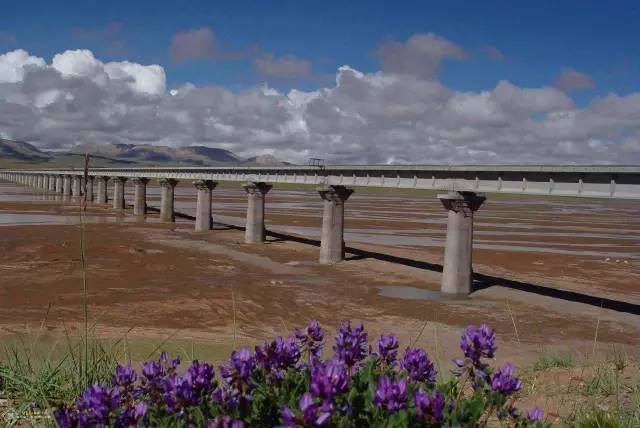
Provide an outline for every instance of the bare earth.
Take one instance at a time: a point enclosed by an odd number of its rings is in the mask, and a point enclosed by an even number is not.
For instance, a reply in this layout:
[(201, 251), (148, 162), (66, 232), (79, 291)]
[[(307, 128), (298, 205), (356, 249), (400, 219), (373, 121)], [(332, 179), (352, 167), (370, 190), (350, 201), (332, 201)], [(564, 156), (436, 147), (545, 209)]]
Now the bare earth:
[[(56, 340), (81, 333), (84, 318), (81, 243), (84, 235), (89, 318), (95, 335), (106, 340), (122, 339), (164, 348), (173, 343), (189, 343), (192, 349), (212, 348), (207, 357), (222, 359), (233, 347), (291, 333), (292, 328), (317, 318), (330, 332), (345, 319), (364, 322), (372, 341), (382, 332), (396, 331), (404, 345), (414, 342), (426, 348), (443, 368), (456, 354), (460, 333), (468, 324), (487, 323), (496, 329), (499, 339), (498, 361), (511, 360), (522, 368), (530, 367), (543, 351), (578, 359), (608, 358), (616, 352), (637, 356), (640, 346), (640, 202), (492, 196), (476, 215), (474, 261), (478, 290), (465, 299), (449, 299), (438, 293), (447, 215), (433, 193), (412, 191), (358, 190), (346, 204), (346, 242), (351, 251), (344, 262), (326, 267), (317, 264), (321, 214), (321, 200), (312, 188), (275, 188), (267, 197), (267, 229), (276, 233), (263, 245), (244, 245), (242, 230), (246, 196), (238, 184), (220, 186), (214, 190), (215, 231), (194, 233), (192, 221), (179, 218), (177, 224), (162, 224), (153, 212), (144, 220), (95, 204), (88, 207), (81, 232), (79, 202), (41, 194), (7, 183), (0, 183), (0, 343), (31, 335)], [(587, 374), (573, 370), (533, 372), (531, 382), (547, 392), (533, 391), (525, 399), (560, 415), (573, 385), (584, 384)], [(186, 184), (177, 188), (176, 211), (194, 214), (195, 190)], [(149, 205), (159, 205), (159, 188), (149, 186)]]

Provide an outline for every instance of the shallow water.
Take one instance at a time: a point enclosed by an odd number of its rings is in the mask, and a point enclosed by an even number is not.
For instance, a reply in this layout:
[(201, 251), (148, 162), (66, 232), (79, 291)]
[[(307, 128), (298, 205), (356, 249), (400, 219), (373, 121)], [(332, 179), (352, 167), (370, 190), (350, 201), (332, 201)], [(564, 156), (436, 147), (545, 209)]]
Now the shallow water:
[(413, 287), (403, 286), (384, 286), (379, 288), (379, 295), (385, 297), (412, 300), (441, 300), (445, 298), (440, 292)]

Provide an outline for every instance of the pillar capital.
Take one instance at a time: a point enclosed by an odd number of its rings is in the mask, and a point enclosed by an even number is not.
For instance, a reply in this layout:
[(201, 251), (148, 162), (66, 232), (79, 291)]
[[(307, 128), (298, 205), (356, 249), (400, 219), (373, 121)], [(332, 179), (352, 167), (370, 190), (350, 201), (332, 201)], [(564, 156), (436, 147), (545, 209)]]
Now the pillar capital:
[(134, 177), (131, 181), (135, 184), (141, 184), (146, 185), (150, 180), (149, 178), (143, 177)]
[(354, 191), (354, 190), (345, 186), (339, 185), (323, 185), (325, 186), (318, 187), (317, 190), (323, 200), (329, 201), (337, 203), (342, 203), (347, 200)]
[(109, 181), (111, 177), (109, 176), (96, 176), (96, 180), (97, 179), (106, 183), (107, 182)]
[(462, 212), (466, 215), (477, 211), (486, 199), (485, 193), (479, 193), (467, 191), (454, 191), (444, 194), (438, 194), (437, 196), (447, 210), (456, 212)]
[(178, 181), (179, 180), (168, 178), (163, 178), (159, 180), (159, 183), (161, 187), (169, 187), (173, 188), (177, 185)]
[(125, 183), (128, 179), (128, 177), (124, 177), (118, 176), (120, 177), (114, 177), (113, 180), (121, 183)]
[(218, 182), (210, 180), (198, 180), (193, 182), (193, 185), (199, 190), (211, 190), (215, 188), (218, 184)]
[(252, 195), (255, 194), (265, 195), (271, 190), (273, 186), (267, 183), (263, 182), (248, 182), (242, 185), (242, 186), (247, 193)]

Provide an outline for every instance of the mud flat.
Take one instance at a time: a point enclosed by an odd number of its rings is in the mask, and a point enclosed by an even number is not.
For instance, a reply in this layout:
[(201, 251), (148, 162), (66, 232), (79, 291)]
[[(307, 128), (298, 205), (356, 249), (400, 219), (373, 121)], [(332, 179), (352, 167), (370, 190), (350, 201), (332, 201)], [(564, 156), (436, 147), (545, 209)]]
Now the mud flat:
[[(188, 340), (221, 344), (250, 343), (284, 333), (314, 317), (332, 330), (343, 319), (363, 320), (373, 338), (382, 331), (396, 331), (404, 343), (414, 339), (444, 361), (455, 354), (460, 331), (468, 324), (488, 323), (498, 331), (503, 351), (500, 358), (525, 362), (532, 359), (541, 346), (567, 353), (606, 351), (610, 345), (640, 350), (640, 204), (636, 202), (514, 197), (490, 197), (476, 216), (475, 271), (486, 279), (469, 298), (452, 300), (438, 293), (446, 213), (432, 193), (358, 190), (346, 205), (346, 244), (356, 249), (344, 262), (329, 267), (317, 264), (318, 249), (312, 241), (319, 239), (321, 217), (320, 199), (313, 189), (276, 188), (269, 194), (266, 211), (268, 229), (279, 234), (263, 245), (244, 245), (242, 230), (246, 197), (239, 185), (218, 187), (214, 192), (215, 231), (194, 233), (192, 222), (179, 219), (176, 224), (161, 224), (153, 212), (143, 222), (133, 217), (130, 210), (119, 214), (107, 206), (91, 205), (86, 212), (82, 235), (78, 203), (36, 193), (5, 183), (0, 186), (0, 339), (31, 331), (43, 331), (52, 336), (79, 329), (83, 316), (81, 235), (85, 240), (89, 314), (101, 338), (128, 336), (142, 340)], [(177, 186), (176, 210), (192, 215), (195, 207), (195, 188)], [(582, 303), (582, 298), (603, 299), (620, 304), (618, 310)], [(149, 205), (158, 206), (159, 189), (149, 186)], [(549, 290), (560, 290), (559, 295), (544, 295)]]

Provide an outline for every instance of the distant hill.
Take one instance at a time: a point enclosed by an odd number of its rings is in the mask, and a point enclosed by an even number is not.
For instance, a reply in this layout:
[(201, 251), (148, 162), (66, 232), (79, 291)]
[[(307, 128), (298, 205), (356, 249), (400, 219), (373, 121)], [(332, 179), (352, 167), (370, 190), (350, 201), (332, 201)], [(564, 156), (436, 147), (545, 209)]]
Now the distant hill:
[(241, 163), (242, 161), (231, 152), (223, 149), (196, 146), (176, 148), (165, 146), (158, 146), (143, 144), (138, 145), (128, 144), (98, 143), (85, 143), (72, 148), (72, 152), (79, 153), (89, 153), (117, 159), (149, 164), (150, 163), (169, 163), (178, 164), (182, 163), (192, 165), (209, 165), (223, 163)]
[(144, 144), (86, 143), (80, 144), (67, 152), (55, 152), (43, 151), (28, 143), (9, 140), (0, 139), (0, 158), (6, 165), (12, 162), (27, 163), (43, 163), (47, 166), (55, 167), (62, 166), (82, 166), (84, 153), (91, 153), (93, 166), (109, 166), (164, 165), (168, 164), (177, 165), (195, 165), (199, 166), (216, 165), (264, 165), (273, 166), (286, 164), (270, 155), (260, 155), (244, 160), (227, 150), (202, 146), (179, 147), (159, 146)]
[(0, 139), (0, 157), (2, 157), (20, 161), (39, 162), (45, 162), (51, 159), (51, 155), (38, 149), (34, 146), (28, 143), (4, 139)]

